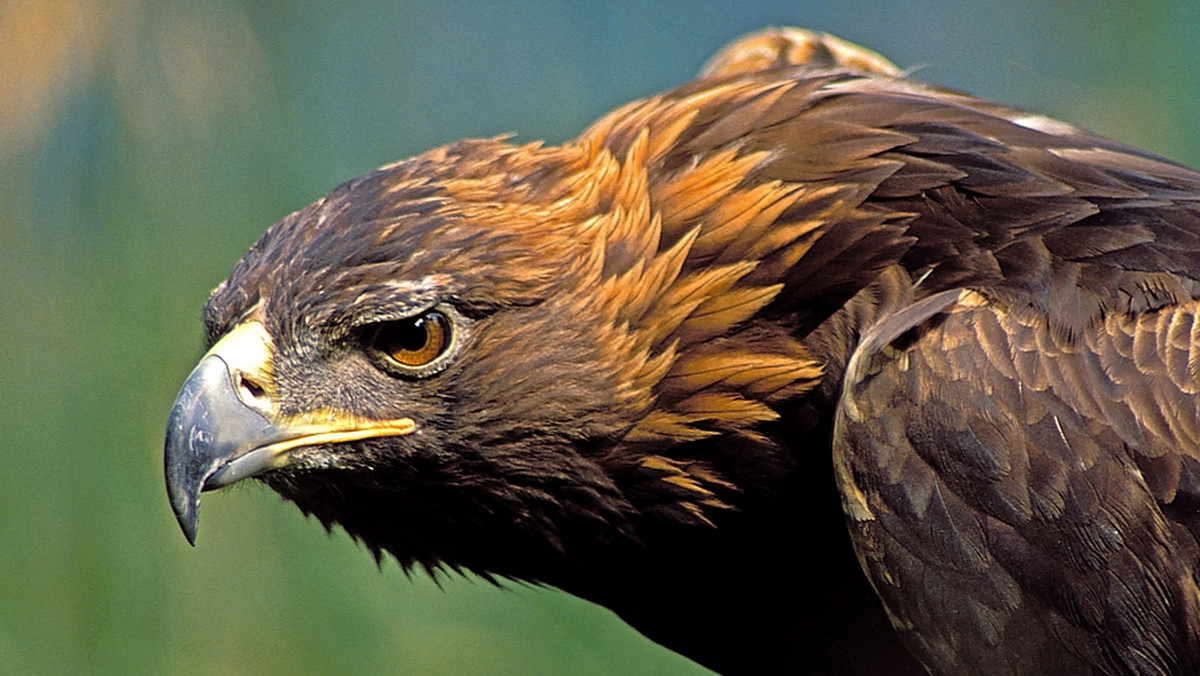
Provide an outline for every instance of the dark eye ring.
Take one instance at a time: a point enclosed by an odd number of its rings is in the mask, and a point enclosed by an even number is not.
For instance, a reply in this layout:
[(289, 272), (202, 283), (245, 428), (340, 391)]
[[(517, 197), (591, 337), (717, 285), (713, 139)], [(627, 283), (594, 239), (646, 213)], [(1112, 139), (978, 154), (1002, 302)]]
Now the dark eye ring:
[(453, 344), (453, 327), (449, 317), (443, 311), (429, 310), (415, 316), (380, 323), (370, 339), (372, 348), (393, 364), (407, 370), (421, 370), (433, 364), (441, 357), (449, 352)]

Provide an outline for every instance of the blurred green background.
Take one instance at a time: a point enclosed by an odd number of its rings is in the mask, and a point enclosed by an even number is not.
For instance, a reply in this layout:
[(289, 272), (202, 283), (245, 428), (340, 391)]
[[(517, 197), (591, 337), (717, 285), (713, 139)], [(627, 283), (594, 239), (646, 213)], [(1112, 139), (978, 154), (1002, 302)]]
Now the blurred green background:
[(189, 548), (173, 521), (160, 478), (161, 432), (175, 390), (203, 350), (200, 308), (207, 294), (266, 226), (356, 174), (455, 138), (518, 131), (521, 139), (565, 140), (615, 105), (683, 83), (728, 39), (766, 25), (796, 24), (826, 30), (877, 49), (924, 79), (1044, 112), (1196, 166), (1200, 161), (1200, 4), (1192, 2), (764, 2), (760, 3), (304, 2), (81, 0), (0, 0), (0, 581), (0, 674), (144, 673), (171, 674), (607, 674), (704, 673), (698, 666), (651, 644), (605, 611), (550, 590), (515, 586), (502, 591), (474, 578), (405, 576), (392, 561), (377, 570), (367, 553), (339, 532), (330, 536), (261, 486), (242, 486), (205, 498), (199, 547)]

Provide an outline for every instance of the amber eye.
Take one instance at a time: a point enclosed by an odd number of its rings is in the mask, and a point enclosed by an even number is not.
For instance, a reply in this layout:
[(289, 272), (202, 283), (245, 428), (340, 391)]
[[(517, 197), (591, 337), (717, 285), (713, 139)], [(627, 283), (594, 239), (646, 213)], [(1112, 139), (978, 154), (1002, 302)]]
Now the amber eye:
[(374, 348), (402, 367), (417, 368), (429, 365), (448, 350), (451, 344), (451, 325), (449, 319), (442, 312), (431, 310), (418, 316), (382, 323), (374, 336), (372, 343)]

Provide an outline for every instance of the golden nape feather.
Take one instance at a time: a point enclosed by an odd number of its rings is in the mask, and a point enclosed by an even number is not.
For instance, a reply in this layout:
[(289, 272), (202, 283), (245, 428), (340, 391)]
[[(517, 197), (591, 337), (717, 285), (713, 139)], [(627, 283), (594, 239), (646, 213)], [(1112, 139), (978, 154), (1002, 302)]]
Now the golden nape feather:
[(171, 503), (188, 538), (195, 540), (200, 493), (254, 476), (330, 528), (337, 526), (407, 568), (443, 568), (550, 585), (604, 605), (658, 642), (725, 673), (1196, 673), (1200, 666), (1200, 322), (1200, 173), (1059, 122), (917, 82), (879, 55), (827, 35), (772, 28), (722, 49), (691, 84), (619, 108), (561, 147), (494, 139), (457, 142), (356, 178), (270, 228), (211, 295), (205, 313), (211, 349), (184, 384), (168, 421), (165, 464)]

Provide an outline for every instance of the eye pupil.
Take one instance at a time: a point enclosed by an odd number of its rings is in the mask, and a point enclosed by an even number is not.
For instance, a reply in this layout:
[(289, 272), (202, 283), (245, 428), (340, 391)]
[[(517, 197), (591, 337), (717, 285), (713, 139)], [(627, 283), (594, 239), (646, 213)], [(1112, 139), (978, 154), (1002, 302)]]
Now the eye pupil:
[(429, 364), (446, 351), (450, 344), (450, 324), (445, 315), (435, 310), (431, 310), (419, 316), (383, 323), (376, 334), (373, 342), (375, 348), (402, 366), (411, 367), (420, 367)]
[(403, 322), (396, 332), (394, 350), (403, 351), (419, 351), (429, 343), (430, 337), (426, 318), (420, 317), (409, 321)]

